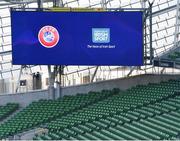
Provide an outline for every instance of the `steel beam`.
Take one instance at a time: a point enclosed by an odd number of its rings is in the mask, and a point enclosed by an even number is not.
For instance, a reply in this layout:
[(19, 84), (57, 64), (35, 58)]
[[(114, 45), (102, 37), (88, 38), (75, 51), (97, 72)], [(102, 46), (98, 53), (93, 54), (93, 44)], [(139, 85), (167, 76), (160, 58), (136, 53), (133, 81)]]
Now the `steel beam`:
[(96, 75), (97, 71), (99, 67), (100, 66), (97, 66), (92, 77), (91, 82), (92, 83), (93, 82)]
[(23, 66), (21, 66), (19, 74), (18, 80), (15, 92), (17, 93), (19, 88), (21, 76), (22, 74)]

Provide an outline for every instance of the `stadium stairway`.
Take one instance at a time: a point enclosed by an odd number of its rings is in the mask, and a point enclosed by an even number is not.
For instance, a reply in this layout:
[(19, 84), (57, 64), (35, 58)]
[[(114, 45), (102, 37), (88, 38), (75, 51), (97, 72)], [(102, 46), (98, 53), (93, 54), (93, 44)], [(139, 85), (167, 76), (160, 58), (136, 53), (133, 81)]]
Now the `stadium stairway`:
[(15, 116), (16, 114), (23, 110), (23, 109), (24, 108), (19, 106), (19, 108), (9, 115), (4, 119), (0, 122), (0, 125), (4, 123)]
[(119, 90), (115, 89), (112, 91), (103, 91), (102, 93), (98, 92), (89, 92), (89, 94), (78, 94), (75, 96), (65, 96), (61, 99), (55, 100), (41, 100), (37, 102), (33, 102), (28, 106), (24, 109), (5, 122), (1, 124), (0, 129), (0, 139), (4, 139), (26, 131), (31, 130), (36, 127), (39, 127), (44, 124), (51, 121), (56, 119), (58, 117), (65, 116), (70, 113), (82, 109), (82, 108), (107, 98), (113, 95), (118, 94)]
[(0, 123), (2, 123), (7, 117), (11, 115), (17, 110), (18, 110), (19, 106), (18, 104), (14, 103), (8, 103), (4, 106), (0, 106)]
[(128, 140), (135, 140), (133, 139), (144, 140), (152, 139), (154, 140), (171, 139), (175, 138), (179, 135), (180, 131), (180, 96), (179, 92), (175, 92), (180, 89), (180, 81), (171, 80), (167, 82), (162, 82), (158, 84), (151, 84), (144, 86), (140, 85), (132, 88), (118, 95), (114, 95), (103, 100), (71, 113), (65, 116), (60, 117), (46, 125), (50, 133), (34, 137), (34, 140), (119, 140), (123, 139)]

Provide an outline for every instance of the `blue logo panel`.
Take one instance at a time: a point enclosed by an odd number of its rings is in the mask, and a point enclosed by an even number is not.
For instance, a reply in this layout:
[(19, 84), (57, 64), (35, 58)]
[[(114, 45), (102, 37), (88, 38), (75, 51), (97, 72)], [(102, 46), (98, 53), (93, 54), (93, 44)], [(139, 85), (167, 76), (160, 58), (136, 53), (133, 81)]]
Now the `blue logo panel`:
[[(56, 12), (34, 11), (11, 11), (12, 42), (12, 60), (14, 65), (98, 65), (135, 66), (139, 66), (143, 65), (143, 12), (135, 11), (117, 12), (119, 11), (107, 12)], [(38, 21), (34, 21), (34, 19), (38, 19)]]
[(92, 31), (92, 42), (95, 43), (109, 43), (110, 41), (110, 29), (108, 28), (93, 28)]

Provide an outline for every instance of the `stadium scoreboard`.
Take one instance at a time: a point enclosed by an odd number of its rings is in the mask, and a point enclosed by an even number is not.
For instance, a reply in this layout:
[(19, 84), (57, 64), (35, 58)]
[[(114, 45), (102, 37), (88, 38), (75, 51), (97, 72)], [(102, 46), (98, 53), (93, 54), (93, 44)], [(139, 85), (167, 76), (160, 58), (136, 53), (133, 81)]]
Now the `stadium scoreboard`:
[(12, 41), (12, 60), (14, 65), (110, 65), (133, 66), (139, 66), (143, 65), (143, 11), (102, 11), (98, 12), (94, 11), (79, 12), (75, 11), (67, 12), (69, 11), (63, 11), (59, 12), (55, 10), (51, 12), (45, 11), (16, 11), (12, 10), (11, 13)]

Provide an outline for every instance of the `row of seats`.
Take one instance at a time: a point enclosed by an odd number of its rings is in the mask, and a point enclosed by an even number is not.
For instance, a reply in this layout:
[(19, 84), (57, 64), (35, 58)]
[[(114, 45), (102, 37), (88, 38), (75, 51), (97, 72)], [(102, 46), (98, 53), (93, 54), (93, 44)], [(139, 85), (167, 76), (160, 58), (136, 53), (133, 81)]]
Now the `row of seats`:
[[(111, 96), (104, 100), (93, 104), (79, 110), (71, 113), (65, 116), (60, 117), (56, 120), (49, 123), (46, 127), (49, 129), (49, 133), (44, 135), (36, 136), (35, 135), (34, 140), (63, 140), (61, 139), (74, 140), (76, 139), (81, 140), (116, 140), (125, 139), (129, 140), (136, 139), (168, 139), (175, 138), (178, 134), (179, 125), (177, 125), (179, 120), (174, 121), (170, 118), (167, 123), (162, 124), (162, 122), (158, 119), (164, 116), (172, 113), (176, 113), (176, 117), (177, 119), (180, 115), (178, 115), (180, 110), (180, 98), (179, 93), (175, 93), (175, 91), (180, 89), (180, 81), (171, 80), (171, 81), (159, 83), (160, 84), (151, 84), (144, 86), (140, 85), (132, 88), (118, 95)], [(171, 125), (171, 129), (166, 129), (167, 125)], [(172, 125), (169, 122), (175, 122)], [(157, 127), (154, 126), (157, 125)]]
[[(180, 130), (179, 123), (180, 121), (178, 117), (180, 116), (180, 111), (178, 110), (179, 111), (174, 111), (169, 113), (165, 113), (161, 115), (157, 115), (153, 117), (148, 117), (147, 119), (143, 119), (129, 123), (128, 122), (121, 125), (116, 124), (115, 126), (110, 125), (106, 128), (94, 129), (89, 127), (94, 124), (90, 124), (87, 126), (85, 126), (89, 124), (82, 125), (77, 126), (82, 130), (86, 129), (86, 132), (82, 133), (78, 133), (78, 131), (70, 129), (62, 131), (57, 131), (56, 133), (52, 133), (52, 132), (47, 135), (41, 137), (40, 139), (45, 139), (43, 140), (52, 139), (67, 139), (76, 140), (74, 139), (83, 140), (122, 140), (120, 139), (127, 140), (151, 140), (151, 139), (155, 140), (170, 139), (178, 135)], [(98, 127), (96, 124), (96, 128)], [(89, 132), (87, 130), (88, 128)], [(174, 118), (175, 115), (175, 120)]]
[(180, 52), (176, 52), (178, 51), (174, 52), (168, 55), (168, 59), (169, 58), (173, 60), (179, 59), (180, 57)]
[(65, 116), (70, 113), (74, 111), (78, 110), (91, 104), (108, 97), (112, 94), (114, 94), (114, 92), (104, 91), (102, 93), (96, 92), (89, 92), (89, 94), (79, 94), (75, 96), (65, 96), (61, 99), (55, 100), (41, 100), (37, 102), (34, 102), (18, 113), (13, 117), (4, 123), (0, 125), (0, 139), (6, 138), (6, 137), (15, 135), (15, 134), (29, 130), (35, 127), (38, 127), (46, 123), (56, 119), (58, 117)]
[(1, 121), (14, 112), (19, 108), (19, 105), (15, 103), (9, 103), (4, 106), (0, 106), (0, 119)]
[[(110, 140), (121, 140), (119, 139), (132, 140), (138, 139), (143, 140), (147, 140), (151, 139), (156, 140), (169, 139), (173, 137), (176, 137), (179, 133), (179, 125), (180, 107), (177, 108), (179, 109), (174, 110), (170, 110), (169, 112), (161, 114), (155, 114), (151, 112), (153, 116), (147, 116), (146, 118), (136, 117), (139, 119), (134, 119), (129, 116), (118, 115), (112, 116), (114, 117), (109, 117), (106, 119), (102, 119), (97, 122), (85, 123), (87, 124), (77, 126), (77, 128), (82, 130), (83, 132), (81, 133), (72, 129), (65, 129), (61, 131), (53, 132), (49, 133), (49, 135), (44, 135), (44, 139), (50, 138), (55, 139), (59, 139), (57, 138), (59, 135), (60, 139), (65, 139), (92, 140)], [(140, 110), (135, 112), (140, 114), (144, 110)], [(104, 127), (100, 126), (103, 125)]]

